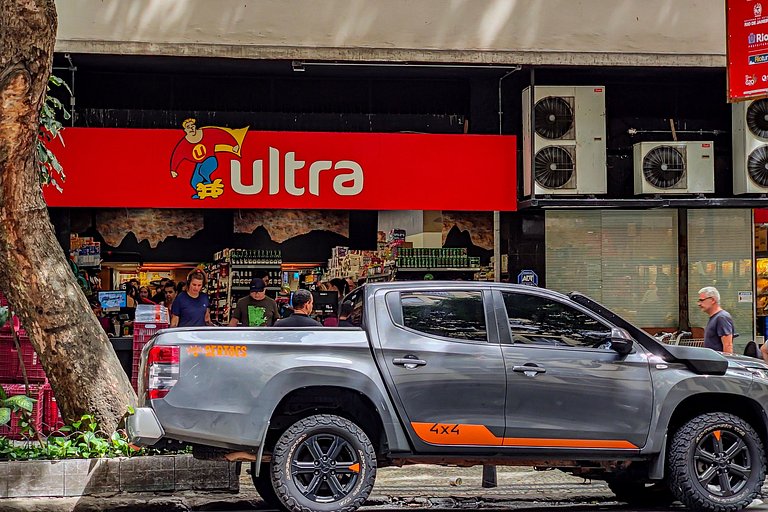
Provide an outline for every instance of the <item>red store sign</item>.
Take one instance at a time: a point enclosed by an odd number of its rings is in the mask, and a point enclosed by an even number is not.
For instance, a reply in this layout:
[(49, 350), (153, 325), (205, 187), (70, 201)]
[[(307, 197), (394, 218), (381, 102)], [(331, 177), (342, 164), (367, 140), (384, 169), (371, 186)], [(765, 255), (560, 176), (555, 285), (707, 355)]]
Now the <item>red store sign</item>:
[(764, 7), (760, 0), (726, 0), (727, 52), (728, 96), (729, 101), (738, 101), (768, 95), (768, 1)]
[(184, 129), (133, 129), (67, 128), (63, 133), (65, 145), (55, 144), (52, 148), (68, 175), (62, 194), (49, 185), (43, 193), (49, 206), (64, 207), (326, 209), (395, 210), (435, 210), (510, 211), (516, 209), (516, 138), (512, 136), (286, 132), (264, 132), (218, 127), (196, 127), (194, 122), (185, 123)]

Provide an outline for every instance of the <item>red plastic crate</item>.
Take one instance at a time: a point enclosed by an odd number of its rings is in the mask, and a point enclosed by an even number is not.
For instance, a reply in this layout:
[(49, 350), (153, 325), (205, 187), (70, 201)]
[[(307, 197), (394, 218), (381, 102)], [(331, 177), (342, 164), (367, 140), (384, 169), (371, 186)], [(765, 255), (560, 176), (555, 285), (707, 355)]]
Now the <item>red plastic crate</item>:
[(58, 431), (64, 424), (55, 396), (49, 384), (47, 382), (44, 386), (44, 393), (43, 424), (43, 432), (47, 434)]
[(15, 348), (12, 337), (9, 335), (6, 336), (0, 335), (0, 381), (7, 382), (11, 382), (15, 380), (19, 371), (19, 365), (18, 352)]
[[(43, 411), (45, 407), (45, 386), (37, 384), (30, 384), (29, 389), (29, 396), (37, 401), (34, 405), (31, 417), (32, 424), (37, 431), (42, 432), (43, 428)], [(13, 415), (10, 423), (0, 426), (0, 436), (18, 440), (23, 439), (17, 413)], [(8, 397), (13, 396), (22, 395), (26, 393), (24, 384), (11, 384), (3, 383), (2, 386), (5, 392)]]
[(139, 369), (142, 351), (147, 342), (160, 330), (168, 327), (168, 323), (134, 323), (133, 332), (132, 361), (132, 373), (131, 382), (134, 390), (138, 390)]
[[(22, 355), (22, 358), (29, 382), (39, 382), (41, 383), (47, 380), (47, 378), (39, 357), (32, 346), (28, 337), (26, 335), (18, 337)], [(23, 376), (20, 367), (17, 373), (17, 380), (23, 380)]]

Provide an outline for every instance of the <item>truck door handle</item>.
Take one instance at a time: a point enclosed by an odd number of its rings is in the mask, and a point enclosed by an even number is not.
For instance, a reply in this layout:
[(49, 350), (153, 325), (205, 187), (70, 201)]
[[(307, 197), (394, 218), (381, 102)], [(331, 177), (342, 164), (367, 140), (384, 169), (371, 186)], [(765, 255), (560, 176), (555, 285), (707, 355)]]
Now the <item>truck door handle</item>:
[(538, 374), (542, 373), (546, 373), (546, 369), (541, 367), (530, 365), (513, 366), (513, 372), (523, 373), (529, 377), (534, 377)]
[(413, 369), (420, 366), (425, 366), (428, 362), (422, 359), (418, 359), (414, 356), (410, 355), (402, 358), (393, 358), (392, 363), (395, 365), (402, 366), (409, 369)]

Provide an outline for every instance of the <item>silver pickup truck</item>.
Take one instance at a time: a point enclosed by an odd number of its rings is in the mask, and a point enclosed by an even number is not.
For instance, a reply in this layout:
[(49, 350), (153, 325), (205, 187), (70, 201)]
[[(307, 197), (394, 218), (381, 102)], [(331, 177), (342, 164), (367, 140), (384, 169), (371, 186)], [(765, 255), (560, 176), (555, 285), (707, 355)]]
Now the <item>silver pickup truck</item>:
[(621, 501), (669, 504), (677, 499), (692, 510), (728, 512), (749, 506), (764, 482), (768, 433), (768, 366), (753, 358), (724, 356), (708, 349), (665, 345), (578, 292), (568, 296), (538, 288), (492, 283), (460, 282), (401, 282), (364, 285), (345, 298), (353, 303), (352, 328), (181, 328), (161, 331), (143, 350), (139, 394), (140, 406), (126, 422), (133, 443), (145, 446), (191, 444), (196, 457), (251, 461), (254, 484), (266, 502), (289, 511), (355, 511), (372, 491), (377, 467), (421, 463), (463, 465), (498, 464), (555, 468), (591, 479), (604, 479)]

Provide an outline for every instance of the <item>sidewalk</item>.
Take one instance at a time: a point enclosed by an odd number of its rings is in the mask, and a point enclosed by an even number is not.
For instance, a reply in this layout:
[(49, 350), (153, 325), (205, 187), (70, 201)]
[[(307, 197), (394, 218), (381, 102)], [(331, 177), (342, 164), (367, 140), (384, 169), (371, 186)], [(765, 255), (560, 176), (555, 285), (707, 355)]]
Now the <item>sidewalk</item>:
[[(603, 502), (616, 500), (604, 482), (585, 481), (558, 471), (534, 471), (529, 468), (498, 467), (498, 488), (486, 489), (481, 487), (482, 467), (464, 468), (419, 465), (400, 468), (385, 468), (379, 470), (372, 495), (364, 508), (397, 507), (401, 506), (450, 508), (459, 504), (470, 506), (481, 502), (487, 504), (516, 501), (538, 501), (571, 502), (592, 501)], [(127, 494), (73, 498), (32, 498), (0, 500), (0, 512), (64, 512), (139, 511), (242, 510), (252, 510), (265, 508), (244, 467), (240, 477), (240, 492), (234, 494), (187, 491), (171, 494)], [(457, 478), (462, 482), (454, 486)]]

